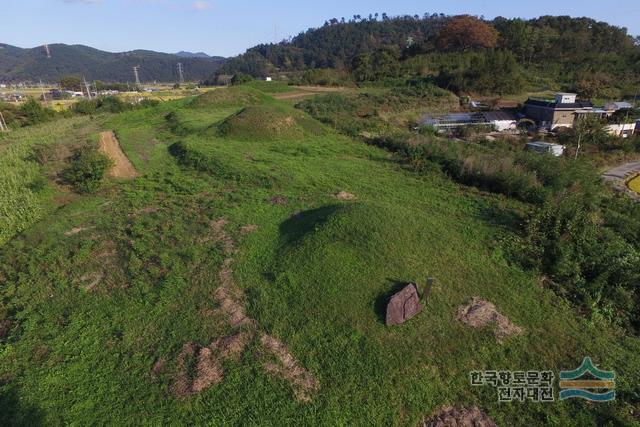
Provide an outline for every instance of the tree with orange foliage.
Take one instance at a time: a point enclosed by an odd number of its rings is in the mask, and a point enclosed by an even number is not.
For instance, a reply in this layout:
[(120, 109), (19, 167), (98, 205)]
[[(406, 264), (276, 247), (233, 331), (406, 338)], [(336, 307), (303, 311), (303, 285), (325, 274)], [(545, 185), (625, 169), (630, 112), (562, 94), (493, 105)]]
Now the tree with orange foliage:
[(496, 46), (498, 39), (498, 31), (490, 25), (475, 17), (468, 15), (459, 15), (451, 18), (444, 26), (441, 30), (438, 36), (438, 43), (441, 48), (448, 50), (466, 50), (476, 48), (492, 48)]

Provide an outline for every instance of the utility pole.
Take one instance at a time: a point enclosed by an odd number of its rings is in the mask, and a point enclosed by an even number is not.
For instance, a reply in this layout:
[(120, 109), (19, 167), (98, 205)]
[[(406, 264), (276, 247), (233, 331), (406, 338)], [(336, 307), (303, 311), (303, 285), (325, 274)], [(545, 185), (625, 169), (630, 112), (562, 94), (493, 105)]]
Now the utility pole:
[(132, 66), (135, 78), (136, 85), (140, 85), (139, 72), (140, 66)]
[(183, 64), (181, 63), (177, 63), (177, 67), (179, 76), (179, 83), (182, 84), (184, 83), (183, 66)]
[(43, 101), (46, 103), (44, 104), (48, 104), (48, 100), (45, 93), (43, 85), (41, 78), (39, 81), (39, 85), (41, 90)]
[(83, 76), (83, 80), (85, 88), (87, 92), (88, 99), (91, 100), (92, 98), (91, 91), (89, 85), (84, 77)]
[(9, 130), (8, 125), (7, 127), (6, 122), (2, 113), (1, 111), (0, 113), (0, 131), (4, 132), (8, 132)]

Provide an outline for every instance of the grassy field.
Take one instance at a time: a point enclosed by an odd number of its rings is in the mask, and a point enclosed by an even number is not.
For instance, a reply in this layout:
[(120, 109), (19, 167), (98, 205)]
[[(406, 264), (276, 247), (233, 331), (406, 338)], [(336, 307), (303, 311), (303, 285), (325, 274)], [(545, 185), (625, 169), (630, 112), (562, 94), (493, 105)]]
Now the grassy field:
[[(507, 198), (483, 193), (455, 184), (440, 173), (418, 175), (409, 171), (387, 152), (347, 138), (255, 88), (223, 89), (195, 100), (187, 98), (121, 114), (69, 119), (13, 132), (0, 141), (0, 149), (10, 153), (0, 164), (14, 184), (0, 207), (11, 213), (17, 206), (34, 213), (9, 222), (0, 249), (0, 324), (8, 331), (0, 342), (0, 424), (235, 425), (414, 425), (444, 405), (478, 405), (500, 425), (632, 425), (636, 416), (640, 378), (640, 341), (605, 325), (588, 323), (551, 291), (540, 286), (540, 278), (507, 262), (499, 243), (513, 233), (529, 206)], [(573, 400), (549, 403), (497, 403), (495, 388), (469, 386), (470, 370), (573, 370), (589, 355), (600, 368), (616, 370), (618, 399), (614, 403), (594, 404)], [(111, 180), (95, 195), (73, 196), (53, 182), (59, 162), (39, 163), (29, 159), (30, 147), (42, 143), (63, 147), (96, 142), (98, 130), (115, 130), (124, 151), (142, 176), (133, 180)], [(254, 323), (240, 328), (252, 336), (239, 357), (224, 361), (224, 379), (199, 393), (179, 397), (172, 391), (181, 369), (180, 358), (187, 342), (202, 347), (237, 332), (214, 295), (230, 279), (223, 274), (230, 258), (238, 299)], [(402, 283), (413, 281), (423, 284), (428, 276), (436, 278), (422, 314), (403, 326), (390, 328), (384, 325), (384, 299)], [(475, 295), (488, 300), (525, 332), (498, 342), (490, 329), (473, 330), (456, 320), (456, 309)], [(296, 385), (264, 368), (270, 357), (257, 336), (276, 336), (317, 383), (307, 402), (296, 398)], [(19, 196), (38, 177), (45, 177), (34, 196)], [(342, 201), (334, 196), (343, 190), (356, 198)], [(219, 219), (227, 220), (222, 233)]]

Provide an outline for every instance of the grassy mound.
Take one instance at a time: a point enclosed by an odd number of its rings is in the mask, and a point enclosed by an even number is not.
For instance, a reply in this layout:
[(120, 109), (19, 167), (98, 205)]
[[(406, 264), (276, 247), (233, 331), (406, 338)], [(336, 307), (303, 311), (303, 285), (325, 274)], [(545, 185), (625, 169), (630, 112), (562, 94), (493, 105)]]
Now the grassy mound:
[(259, 104), (273, 100), (269, 96), (259, 90), (249, 87), (235, 86), (237, 87), (223, 88), (209, 91), (195, 98), (190, 104), (191, 107), (198, 108), (220, 108), (239, 107)]
[(217, 130), (219, 135), (240, 140), (249, 140), (254, 141), (263, 140), (298, 139), (308, 136), (320, 136), (323, 132), (323, 128), (319, 123), (300, 112), (285, 106), (265, 105), (253, 105), (245, 108), (228, 118), (219, 125)]

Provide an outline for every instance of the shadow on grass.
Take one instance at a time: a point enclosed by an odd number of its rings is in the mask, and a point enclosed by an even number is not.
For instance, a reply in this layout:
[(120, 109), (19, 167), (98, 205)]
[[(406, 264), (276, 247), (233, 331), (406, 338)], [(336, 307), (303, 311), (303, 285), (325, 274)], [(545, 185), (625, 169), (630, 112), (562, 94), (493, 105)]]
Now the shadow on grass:
[(43, 425), (43, 414), (40, 409), (30, 404), (21, 401), (16, 387), (10, 385), (0, 386), (0, 425), (5, 426), (31, 426), (35, 427)]
[(479, 218), (484, 221), (492, 225), (518, 234), (522, 229), (523, 219), (522, 215), (513, 209), (497, 206), (492, 203), (483, 203), (480, 209)]
[(324, 224), (328, 222), (331, 217), (337, 213), (349, 208), (342, 205), (334, 204), (297, 213), (286, 220), (280, 225), (279, 229), (283, 244), (287, 245), (291, 245), (300, 241), (304, 236), (313, 232)]

